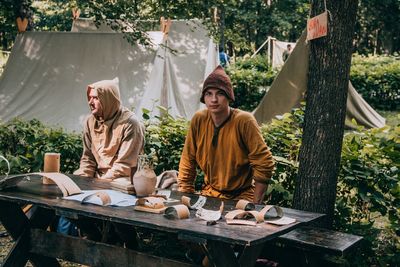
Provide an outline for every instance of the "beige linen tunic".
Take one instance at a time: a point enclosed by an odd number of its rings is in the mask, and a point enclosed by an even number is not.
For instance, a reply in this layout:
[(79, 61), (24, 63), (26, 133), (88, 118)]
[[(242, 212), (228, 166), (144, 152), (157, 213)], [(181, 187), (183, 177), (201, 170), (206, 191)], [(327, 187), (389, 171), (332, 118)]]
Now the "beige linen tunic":
[(121, 107), (118, 80), (109, 80), (101, 81), (88, 86), (87, 93), (89, 101), (89, 92), (93, 87), (96, 91), (103, 110), (104, 120), (90, 114), (85, 123), (83, 135), (83, 153), (80, 162), (80, 168), (73, 173), (77, 175), (107, 179), (130, 176), (131, 168), (137, 166), (137, 159), (140, 152), (142, 151), (144, 143), (144, 128), (133, 113), (124, 107)]

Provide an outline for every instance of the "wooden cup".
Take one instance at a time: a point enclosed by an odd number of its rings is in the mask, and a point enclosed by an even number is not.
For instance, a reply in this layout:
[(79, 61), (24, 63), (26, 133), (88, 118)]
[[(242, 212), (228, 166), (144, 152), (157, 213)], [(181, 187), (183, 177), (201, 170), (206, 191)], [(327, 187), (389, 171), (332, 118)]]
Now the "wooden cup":
[[(45, 153), (44, 158), (44, 172), (59, 172), (60, 170), (60, 153)], [(55, 184), (53, 181), (48, 178), (44, 176), (43, 177), (43, 184)]]

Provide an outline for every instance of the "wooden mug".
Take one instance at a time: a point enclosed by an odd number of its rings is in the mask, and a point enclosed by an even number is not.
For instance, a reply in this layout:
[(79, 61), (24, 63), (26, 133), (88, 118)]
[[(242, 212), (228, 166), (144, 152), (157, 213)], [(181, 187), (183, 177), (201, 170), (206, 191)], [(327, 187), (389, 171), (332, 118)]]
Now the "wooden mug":
[[(44, 158), (44, 172), (60, 172), (60, 153), (45, 153)], [(48, 178), (44, 176), (43, 177), (43, 184), (54, 184), (54, 182)]]

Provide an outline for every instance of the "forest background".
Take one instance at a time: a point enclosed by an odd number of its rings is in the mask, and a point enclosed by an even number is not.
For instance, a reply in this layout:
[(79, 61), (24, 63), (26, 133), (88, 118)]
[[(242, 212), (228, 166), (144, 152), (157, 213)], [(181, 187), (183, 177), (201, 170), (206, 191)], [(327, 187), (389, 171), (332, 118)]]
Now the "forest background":
[[(308, 0), (259, 0), (249, 1), (227, 0), (191, 0), (170, 1), (166, 0), (128, 0), (113, 1), (107, 0), (85, 1), (77, 0), (73, 1), (53, 0), (42, 1), (24, 0), (1, 0), (0, 19), (0, 40), (3, 51), (10, 51), (17, 32), (15, 20), (20, 17), (29, 19), (28, 30), (61, 31), (69, 31), (72, 24), (72, 9), (80, 9), (80, 17), (94, 17), (98, 20), (111, 19), (119, 19), (123, 21), (133, 21), (136, 26), (132, 35), (141, 36), (141, 24), (136, 21), (158, 20), (162, 17), (174, 19), (184, 19), (199, 18), (209, 23), (213, 27), (212, 35), (226, 48), (230, 55), (241, 56), (254, 52), (270, 35), (282, 41), (296, 42), (304, 28), (311, 8)], [(354, 40), (354, 52), (365, 55), (370, 54), (392, 54), (400, 49), (400, 23), (400, 2), (395, 0), (364, 0), (359, 2)]]
[[(371, 105), (388, 119), (387, 128), (367, 130), (363, 128), (346, 132), (344, 137), (335, 210), (335, 229), (364, 236), (366, 240), (357, 257), (351, 261), (351, 265), (364, 265), (394, 266), (400, 262), (400, 243), (399, 210), (400, 194), (399, 173), (400, 145), (399, 137), (400, 65), (399, 61), (400, 39), (400, 2), (395, 0), (376, 1), (359, 1), (353, 47), (353, 58), (350, 79), (355, 87)], [(279, 40), (295, 42), (305, 27), (310, 7), (309, 1), (300, 0), (210, 1), (72, 1), (16, 1), (0, 0), (0, 40), (4, 62), (12, 47), (14, 38), (18, 32), (15, 21), (16, 17), (29, 18), (28, 30), (47, 31), (69, 31), (72, 24), (72, 9), (79, 9), (82, 17), (95, 17), (99, 22), (117, 18), (122, 22), (131, 22), (138, 27), (127, 35), (128, 40), (146, 42), (141, 21), (152, 20), (157, 21), (162, 17), (177, 19), (199, 18), (204, 20), (212, 36), (231, 56), (233, 64), (227, 69), (232, 79), (238, 100), (233, 106), (251, 111), (261, 99), (278, 72), (269, 66), (266, 56), (261, 55), (249, 60), (250, 55), (271, 35)], [(70, 174), (78, 165), (82, 147), (79, 133), (70, 134), (60, 129), (51, 128), (37, 121), (22, 121), (17, 119), (10, 122), (0, 122), (0, 153), (10, 159), (13, 173), (41, 170), (43, 154), (49, 151), (59, 151), (63, 154), (62, 171)], [(263, 136), (274, 153), (277, 164), (277, 169), (266, 197), (272, 203), (288, 206), (292, 204), (294, 181), (298, 168), (298, 153), (301, 142), (304, 114), (302, 108), (287, 114), (281, 119), (262, 126)], [(187, 121), (168, 116), (154, 121), (144, 119), (147, 127), (146, 140), (146, 153), (155, 153), (157, 173), (167, 169), (176, 169), (187, 129)], [(4, 171), (4, 162), (0, 162), (0, 173)], [(201, 174), (197, 182), (201, 184)]]

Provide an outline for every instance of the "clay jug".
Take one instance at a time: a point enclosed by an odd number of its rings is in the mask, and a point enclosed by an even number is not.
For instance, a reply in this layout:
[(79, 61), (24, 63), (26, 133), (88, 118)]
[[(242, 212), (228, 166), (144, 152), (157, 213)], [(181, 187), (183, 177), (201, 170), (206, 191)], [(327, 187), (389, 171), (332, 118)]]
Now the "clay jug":
[(157, 178), (152, 166), (152, 165), (149, 159), (146, 155), (139, 155), (138, 162), (138, 167), (136, 172), (133, 177), (133, 183), (136, 193), (137, 197), (144, 197), (149, 195), (153, 193), (155, 189)]

